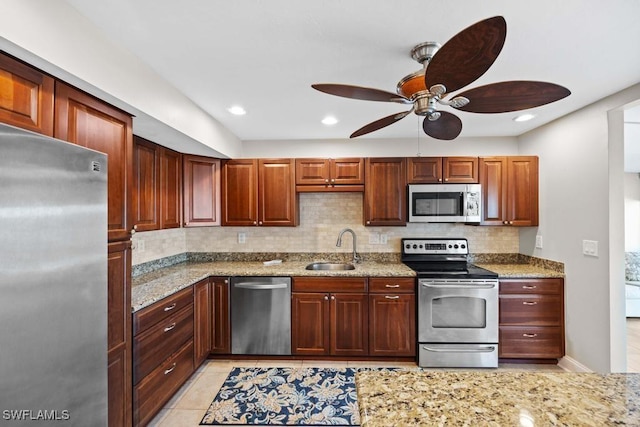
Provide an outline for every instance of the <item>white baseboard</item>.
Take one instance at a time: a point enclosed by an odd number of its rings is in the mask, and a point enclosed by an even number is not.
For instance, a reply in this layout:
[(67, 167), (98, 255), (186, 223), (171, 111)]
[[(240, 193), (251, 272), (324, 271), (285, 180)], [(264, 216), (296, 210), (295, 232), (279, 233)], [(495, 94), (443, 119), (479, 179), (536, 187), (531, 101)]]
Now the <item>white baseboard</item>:
[(584, 365), (580, 363), (574, 359), (568, 356), (564, 356), (558, 363), (558, 366), (567, 371), (572, 372), (594, 372)]

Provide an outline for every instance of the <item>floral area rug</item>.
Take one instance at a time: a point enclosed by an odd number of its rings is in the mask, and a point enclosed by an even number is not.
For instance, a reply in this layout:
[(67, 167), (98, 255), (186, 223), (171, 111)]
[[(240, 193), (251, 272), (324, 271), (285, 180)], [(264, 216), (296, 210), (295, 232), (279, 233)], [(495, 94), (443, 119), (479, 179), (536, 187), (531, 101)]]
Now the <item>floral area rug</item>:
[(354, 426), (361, 425), (356, 397), (355, 373), (360, 370), (369, 370), (378, 368), (300, 368), (236, 368), (232, 370), (201, 421), (200, 425), (219, 425), (238, 424), (261, 425), (331, 425)]

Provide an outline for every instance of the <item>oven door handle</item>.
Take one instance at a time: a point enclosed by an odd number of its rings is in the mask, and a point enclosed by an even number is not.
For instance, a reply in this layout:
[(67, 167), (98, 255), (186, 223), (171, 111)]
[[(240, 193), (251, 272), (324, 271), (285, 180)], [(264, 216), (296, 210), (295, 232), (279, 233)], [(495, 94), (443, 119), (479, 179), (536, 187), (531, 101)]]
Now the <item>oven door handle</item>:
[(421, 285), (425, 287), (436, 288), (443, 288), (466, 289), (492, 289), (496, 287), (496, 284), (476, 284), (472, 283), (462, 284), (452, 283), (432, 282), (427, 283), (421, 283)]
[(495, 351), (495, 346), (486, 346), (474, 348), (442, 348), (444, 347), (436, 348), (426, 346), (422, 346), (423, 349), (427, 351), (434, 352), (459, 353), (490, 353)]

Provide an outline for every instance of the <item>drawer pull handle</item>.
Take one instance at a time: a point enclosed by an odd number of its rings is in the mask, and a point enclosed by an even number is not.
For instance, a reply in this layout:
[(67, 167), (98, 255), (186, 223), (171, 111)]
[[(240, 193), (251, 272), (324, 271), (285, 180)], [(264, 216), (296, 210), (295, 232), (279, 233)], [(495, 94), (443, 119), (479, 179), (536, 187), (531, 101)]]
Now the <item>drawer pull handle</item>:
[(164, 328), (164, 332), (166, 332), (170, 331), (176, 327), (176, 323), (175, 322), (170, 325)]
[(401, 286), (397, 284), (392, 285), (386, 284), (385, 287), (388, 288), (398, 288)]
[(174, 303), (169, 306), (165, 307), (164, 310), (165, 312), (173, 310), (175, 308), (177, 304), (175, 303)]
[(532, 338), (538, 337), (537, 336), (537, 334), (535, 333), (532, 334), (528, 333), (523, 333), (523, 337)]
[(525, 289), (535, 289), (538, 287), (535, 285), (523, 285), (522, 288)]
[(390, 296), (386, 295), (385, 298), (388, 299), (399, 299), (399, 296)]
[(164, 375), (166, 375), (172, 372), (176, 367), (176, 363), (174, 362), (171, 367), (172, 368), (167, 369), (164, 371)]
[(530, 302), (532, 301), (523, 301), (523, 305), (528, 305), (530, 306), (537, 305), (537, 302), (536, 301)]

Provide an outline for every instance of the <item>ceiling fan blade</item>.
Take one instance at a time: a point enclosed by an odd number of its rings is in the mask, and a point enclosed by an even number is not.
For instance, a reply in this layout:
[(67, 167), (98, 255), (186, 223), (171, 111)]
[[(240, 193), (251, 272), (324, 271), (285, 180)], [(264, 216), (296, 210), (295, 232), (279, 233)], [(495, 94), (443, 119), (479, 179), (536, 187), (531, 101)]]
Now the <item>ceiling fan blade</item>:
[(402, 119), (414, 110), (409, 110), (409, 111), (397, 113), (383, 118), (370, 123), (364, 126), (356, 131), (350, 135), (350, 138), (353, 138), (367, 134), (385, 127), (390, 125)]
[(446, 87), (446, 91), (450, 93), (468, 85), (484, 74), (496, 60), (504, 44), (506, 33), (506, 20), (501, 16), (496, 16), (479, 22), (468, 27), (457, 34), (442, 46), (433, 57), (426, 68), (425, 83), (427, 88), (437, 84), (442, 84)]
[(377, 89), (357, 86), (338, 84), (313, 84), (312, 87), (317, 90), (329, 94), (348, 98), (373, 101), (389, 102), (410, 103), (410, 101), (402, 96), (395, 93), (385, 91)]
[(522, 110), (539, 106), (554, 102), (567, 97), (571, 92), (565, 87), (552, 83), (533, 81), (507, 81), (486, 85), (471, 89), (458, 95), (469, 99), (469, 103), (457, 109), (464, 111), (478, 113), (499, 113)]
[(439, 111), (440, 117), (436, 120), (430, 120), (428, 116), (424, 118), (423, 125), (424, 132), (428, 135), (436, 139), (445, 140), (453, 140), (459, 135), (462, 129), (462, 121), (455, 115), (445, 111)]

